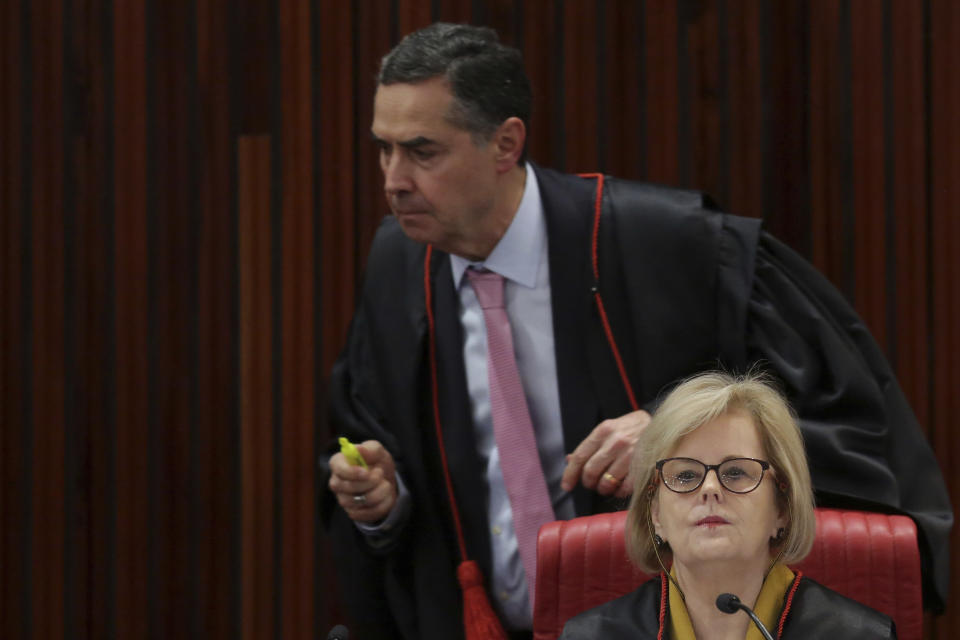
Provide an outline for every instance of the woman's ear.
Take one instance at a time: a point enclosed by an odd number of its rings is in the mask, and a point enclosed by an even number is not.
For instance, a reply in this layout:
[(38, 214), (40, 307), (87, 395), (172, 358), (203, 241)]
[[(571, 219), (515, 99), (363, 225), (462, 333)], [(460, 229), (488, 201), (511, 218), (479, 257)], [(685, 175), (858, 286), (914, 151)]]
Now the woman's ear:
[(790, 521), (788, 513), (787, 515), (782, 509), (780, 514), (777, 518), (775, 522), (771, 538), (778, 539), (782, 536), (782, 532), (788, 530)]
[(659, 516), (659, 496), (658, 492), (654, 492), (650, 500), (650, 517), (656, 534), (662, 537), (663, 533), (661, 527), (661, 522)]
[(787, 485), (781, 480), (777, 479), (777, 490), (775, 496), (775, 505), (778, 515), (778, 526), (786, 527), (789, 523), (790, 501), (790, 496)]

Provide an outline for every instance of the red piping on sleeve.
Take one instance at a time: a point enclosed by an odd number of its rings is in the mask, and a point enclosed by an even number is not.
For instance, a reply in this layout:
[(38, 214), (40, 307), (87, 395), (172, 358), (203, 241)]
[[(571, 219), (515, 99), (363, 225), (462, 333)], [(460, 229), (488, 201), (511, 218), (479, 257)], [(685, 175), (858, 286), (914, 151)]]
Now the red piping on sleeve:
[(798, 588), (803, 573), (799, 570), (795, 577), (794, 581), (788, 594), (779, 620), (777, 634), (778, 638), (782, 637), (784, 624), (791, 609), (794, 596)]
[(432, 291), (430, 275), (430, 268), (433, 246), (428, 244), (424, 264), (424, 284), (426, 312), (428, 321), (430, 370), (431, 380), (432, 404), (435, 430), (443, 469), (445, 483), (454, 523), (461, 557), (463, 561), (468, 560), (463, 532), (458, 509), (455, 498), (447, 460), (443, 438), (438, 399), (439, 393), (437, 375), (436, 344), (435, 325), (432, 304)]
[(604, 175), (599, 173), (579, 175), (584, 178), (593, 178), (597, 179), (597, 185), (594, 206), (594, 216), (591, 245), (591, 258), (593, 274), (593, 285), (592, 289), (606, 337), (619, 372), (629, 403), (633, 410), (637, 411), (639, 407), (630, 384), (620, 353), (615, 341), (599, 288), (600, 279), (598, 261), (599, 230), (602, 207), (602, 198), (604, 183)]
[(661, 598), (659, 614), (659, 627), (657, 640), (663, 640), (665, 631), (665, 623), (668, 599), (668, 595), (669, 587), (666, 574), (661, 572)]

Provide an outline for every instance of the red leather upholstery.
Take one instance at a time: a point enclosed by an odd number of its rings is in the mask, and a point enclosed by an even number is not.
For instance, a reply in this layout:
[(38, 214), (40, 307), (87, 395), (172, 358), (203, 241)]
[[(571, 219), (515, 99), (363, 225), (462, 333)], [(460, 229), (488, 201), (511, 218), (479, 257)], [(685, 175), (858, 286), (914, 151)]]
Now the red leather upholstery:
[[(922, 633), (922, 612), (920, 566), (915, 524), (909, 517), (847, 510), (817, 509), (817, 540), (809, 556), (794, 568), (825, 585), (891, 616), (896, 623), (900, 640), (920, 640)], [(635, 569), (626, 556), (623, 530), (627, 512), (618, 512), (549, 523), (540, 529), (538, 542), (537, 591), (534, 612), (534, 640), (552, 640), (558, 637), (566, 620), (580, 612), (629, 592), (649, 577)]]

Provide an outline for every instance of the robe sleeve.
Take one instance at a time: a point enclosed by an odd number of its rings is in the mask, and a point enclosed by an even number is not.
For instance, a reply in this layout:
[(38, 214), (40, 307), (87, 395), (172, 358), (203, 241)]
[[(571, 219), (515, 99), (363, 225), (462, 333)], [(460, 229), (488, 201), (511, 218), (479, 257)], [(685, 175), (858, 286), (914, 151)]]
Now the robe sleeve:
[(942, 610), (949, 583), (949, 534), (952, 524), (952, 510), (939, 465), (886, 359), (863, 322), (838, 291), (807, 262), (771, 236), (763, 232), (757, 249), (753, 284), (747, 305), (746, 348), (748, 362), (759, 361), (776, 373), (799, 417), (819, 505), (897, 512), (909, 515), (917, 523), (922, 562), (925, 606), (936, 611)]
[(348, 613), (350, 628), (361, 637), (378, 638), (401, 637), (387, 590), (390, 574), (386, 557), (398, 555), (409, 519), (405, 518), (385, 544), (373, 544), (340, 507), (333, 492), (329, 490), (329, 459), (337, 451), (336, 436), (346, 436), (352, 441), (379, 440), (396, 457), (396, 437), (392, 434), (375, 390), (379, 379), (371, 347), (370, 330), (365, 303), (361, 301), (352, 320), (346, 344), (332, 371), (327, 395), (329, 417), (334, 436), (324, 447), (320, 455), (319, 513), (321, 526), (334, 548), (331, 559), (336, 569), (338, 598)]
[[(396, 438), (384, 425), (376, 399), (378, 395), (370, 391), (377, 388), (375, 370), (370, 361), (368, 343), (365, 339), (365, 315), (358, 310), (352, 323), (347, 346), (332, 370), (329, 395), (331, 420), (337, 436), (342, 435), (357, 443), (369, 440), (378, 440), (394, 456), (397, 475), (401, 474), (400, 463), (397, 457)], [(339, 506), (334, 495), (326, 486), (329, 479), (329, 458), (340, 448), (332, 440), (319, 460), (322, 481), (320, 510), (321, 522), (329, 523)], [(367, 541), (372, 547), (382, 551), (392, 550), (409, 518), (409, 503), (411, 499), (408, 493), (405, 503), (398, 501), (397, 508), (404, 507), (402, 516), (392, 515), (395, 519), (389, 533), (382, 531), (371, 534), (372, 530), (367, 531)]]

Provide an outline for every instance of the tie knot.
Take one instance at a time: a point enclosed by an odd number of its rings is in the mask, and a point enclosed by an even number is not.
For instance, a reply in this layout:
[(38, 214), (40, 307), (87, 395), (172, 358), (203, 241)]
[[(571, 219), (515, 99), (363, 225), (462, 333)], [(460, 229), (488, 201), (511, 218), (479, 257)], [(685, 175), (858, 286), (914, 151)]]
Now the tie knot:
[(482, 309), (499, 308), (504, 308), (503, 296), (504, 284), (504, 277), (494, 272), (486, 270), (480, 271), (472, 268), (468, 268), (466, 274), (476, 294), (479, 303)]

